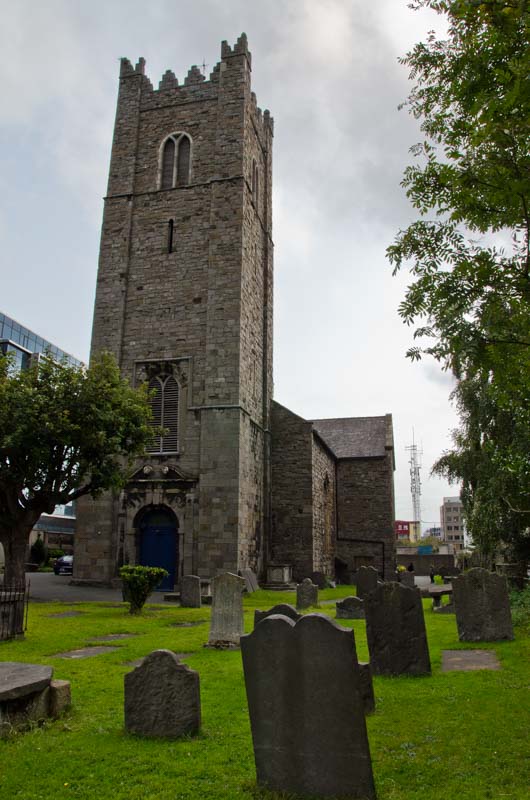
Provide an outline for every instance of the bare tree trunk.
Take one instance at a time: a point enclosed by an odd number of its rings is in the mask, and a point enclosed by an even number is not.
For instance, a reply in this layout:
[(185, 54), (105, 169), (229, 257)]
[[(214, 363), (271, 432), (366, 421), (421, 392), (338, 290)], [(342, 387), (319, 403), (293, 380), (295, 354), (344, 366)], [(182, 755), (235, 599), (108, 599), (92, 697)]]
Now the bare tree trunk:
[(13, 529), (3, 534), (1, 540), (4, 550), (5, 565), (4, 582), (4, 586), (23, 586), (25, 582), (25, 568), (29, 537), (33, 526), (31, 525)]

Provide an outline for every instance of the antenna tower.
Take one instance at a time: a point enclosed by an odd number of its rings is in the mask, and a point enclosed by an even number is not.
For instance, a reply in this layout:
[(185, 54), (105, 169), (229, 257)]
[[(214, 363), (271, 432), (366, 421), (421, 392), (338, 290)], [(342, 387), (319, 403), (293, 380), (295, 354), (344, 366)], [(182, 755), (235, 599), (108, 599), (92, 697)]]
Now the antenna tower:
[(421, 480), (420, 475), (421, 461), (423, 452), (415, 443), (413, 430), (413, 443), (405, 448), (410, 454), (409, 462), (410, 472), (410, 481), (413, 510), (413, 520), (415, 524), (416, 532), (415, 538), (419, 539), (421, 535)]

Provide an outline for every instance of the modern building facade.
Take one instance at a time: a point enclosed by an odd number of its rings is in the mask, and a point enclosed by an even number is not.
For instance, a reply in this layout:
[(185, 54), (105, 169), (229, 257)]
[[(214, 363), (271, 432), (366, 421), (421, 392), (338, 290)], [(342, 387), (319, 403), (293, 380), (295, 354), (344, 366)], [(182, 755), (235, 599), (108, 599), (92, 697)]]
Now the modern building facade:
[(15, 369), (24, 369), (44, 354), (48, 354), (57, 361), (65, 360), (69, 364), (80, 366), (81, 362), (58, 347), (6, 315), (0, 312), (0, 352), (5, 355), (10, 354), (14, 360)]
[[(124, 493), (78, 500), (74, 580), (110, 582), (123, 562), (165, 566), (170, 574), (166, 585), (171, 588), (183, 573), (211, 577), (220, 572), (250, 568), (263, 577), (269, 564), (288, 561), (297, 578), (318, 570), (334, 577), (337, 565), (349, 570), (362, 557), (387, 572), (394, 560), (391, 417), (366, 418), (362, 422), (331, 420), (305, 421), (272, 401), (272, 305), (273, 301), (272, 166), (273, 121), (268, 111), (262, 112), (251, 89), (251, 56), (244, 33), (232, 48), (223, 41), (220, 60), (208, 78), (193, 66), (182, 84), (167, 70), (156, 91), (147, 77), (143, 58), (134, 66), (122, 58), (117, 113), (103, 220), (91, 354), (105, 350), (114, 353), (122, 373), (133, 385), (147, 384), (153, 393), (154, 432), (148, 455), (135, 465)], [(359, 504), (354, 509), (337, 498), (350, 487)], [(372, 478), (360, 465), (365, 462), (374, 470)], [(343, 435), (351, 444), (342, 447)]]
[(444, 497), (442, 505), (440, 508), (440, 518), (442, 533), (442, 539), (447, 543), (452, 546), (454, 554), (464, 549), (464, 526), (463, 505), (459, 497)]

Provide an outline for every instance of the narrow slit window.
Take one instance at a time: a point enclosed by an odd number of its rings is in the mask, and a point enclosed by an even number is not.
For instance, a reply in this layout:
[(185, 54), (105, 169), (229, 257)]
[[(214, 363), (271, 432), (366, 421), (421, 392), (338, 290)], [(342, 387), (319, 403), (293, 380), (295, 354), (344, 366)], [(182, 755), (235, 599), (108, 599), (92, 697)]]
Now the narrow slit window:
[(174, 220), (170, 219), (168, 222), (167, 245), (167, 251), (170, 255), (174, 250)]

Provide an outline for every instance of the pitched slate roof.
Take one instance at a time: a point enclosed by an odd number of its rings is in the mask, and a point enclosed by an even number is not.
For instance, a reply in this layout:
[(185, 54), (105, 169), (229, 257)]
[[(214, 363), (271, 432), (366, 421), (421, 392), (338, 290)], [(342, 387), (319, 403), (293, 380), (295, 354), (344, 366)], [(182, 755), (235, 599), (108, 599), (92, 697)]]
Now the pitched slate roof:
[(330, 448), (337, 458), (350, 458), (383, 457), (389, 448), (393, 448), (391, 415), (386, 416), (328, 419), (312, 420), (313, 427), (316, 432)]

